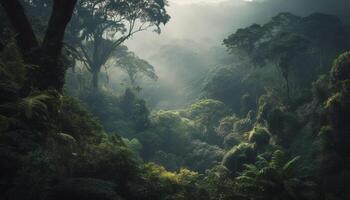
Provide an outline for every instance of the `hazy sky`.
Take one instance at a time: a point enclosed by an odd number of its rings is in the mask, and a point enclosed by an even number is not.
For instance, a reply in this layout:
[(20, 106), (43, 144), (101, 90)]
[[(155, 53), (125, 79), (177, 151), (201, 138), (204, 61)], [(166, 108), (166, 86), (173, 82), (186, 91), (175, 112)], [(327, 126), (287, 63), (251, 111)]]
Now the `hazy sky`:
[[(162, 33), (159, 35), (151, 31), (139, 33), (125, 43), (126, 45), (140, 57), (147, 60), (155, 66), (156, 71), (159, 76), (159, 85), (167, 85), (174, 88), (166, 88), (171, 94), (175, 94), (187, 85), (193, 73), (193, 79), (199, 79), (195, 75), (203, 73), (216, 63), (218, 55), (225, 54), (225, 49), (222, 45), (222, 40), (239, 28), (243, 28), (255, 23), (264, 23), (270, 20), (274, 16), (281, 12), (290, 12), (297, 15), (304, 16), (317, 12), (321, 12), (331, 14), (335, 14), (350, 22), (350, 0), (169, 0), (168, 12), (171, 16), (170, 22), (164, 27), (162, 27)], [(178, 94), (178, 98), (184, 98), (182, 94)]]
[(198, 42), (206, 42), (220, 44), (223, 39), (238, 28), (245, 27), (255, 23), (263, 23), (267, 21), (272, 17), (280, 12), (290, 12), (299, 15), (307, 15), (316, 12), (324, 12), (332, 14), (336, 14), (349, 17), (350, 4), (350, 0), (170, 0), (169, 3), (168, 11), (172, 18), (168, 24), (162, 28), (162, 35), (158, 35), (151, 32), (145, 33), (140, 33), (127, 42), (130, 48), (142, 54), (151, 45), (159, 46), (163, 43), (172, 42), (176, 40), (194, 40)]

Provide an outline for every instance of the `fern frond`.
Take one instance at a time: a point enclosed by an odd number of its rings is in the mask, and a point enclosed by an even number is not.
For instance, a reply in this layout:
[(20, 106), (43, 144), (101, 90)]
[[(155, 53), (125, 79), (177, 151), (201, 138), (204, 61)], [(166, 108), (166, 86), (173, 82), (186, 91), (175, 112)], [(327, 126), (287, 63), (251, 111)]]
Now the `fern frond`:
[(261, 168), (269, 166), (269, 161), (264, 157), (260, 155), (258, 155), (257, 160), (255, 164), (257, 167)]
[(271, 167), (266, 167), (262, 169), (258, 172), (257, 176), (260, 178), (274, 179), (278, 176), (278, 172), (275, 168)]
[(34, 96), (29, 96), (23, 99), (21, 103), (20, 104), (21, 107), (24, 111), (25, 116), (29, 119), (36, 117), (42, 116), (44, 117), (48, 115), (48, 108), (46, 102), (51, 98), (49, 95), (43, 94), (39, 94)]
[(283, 174), (287, 177), (289, 177), (293, 175), (294, 171), (295, 171), (298, 164), (298, 160), (299, 161), (301, 157), (299, 156), (296, 157), (286, 163), (283, 167)]
[(246, 170), (253, 172), (257, 172), (260, 170), (257, 168), (258, 167), (253, 164), (246, 164), (243, 166), (247, 169)]
[(271, 161), (270, 162), (270, 166), (274, 168), (279, 169), (283, 168), (284, 164), (285, 154), (284, 152), (280, 150), (276, 150), (272, 155)]

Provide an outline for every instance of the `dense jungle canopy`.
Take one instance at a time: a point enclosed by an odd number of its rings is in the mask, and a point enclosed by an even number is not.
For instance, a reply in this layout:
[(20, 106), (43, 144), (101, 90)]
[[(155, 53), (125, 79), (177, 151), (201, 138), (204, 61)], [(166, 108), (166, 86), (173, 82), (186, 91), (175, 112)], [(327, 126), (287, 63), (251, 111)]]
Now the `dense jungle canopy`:
[(346, 0), (0, 0), (0, 199), (9, 200), (350, 200), (350, 2)]

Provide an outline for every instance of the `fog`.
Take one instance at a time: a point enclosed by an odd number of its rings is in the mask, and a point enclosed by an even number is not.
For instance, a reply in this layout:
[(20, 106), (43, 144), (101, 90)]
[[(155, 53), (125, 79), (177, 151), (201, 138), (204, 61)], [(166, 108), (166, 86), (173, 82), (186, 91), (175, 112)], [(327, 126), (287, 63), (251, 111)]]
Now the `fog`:
[[(290, 12), (297, 15), (304, 16), (316, 12), (320, 12), (337, 15), (344, 20), (348, 21), (350, 17), (347, 10), (350, 6), (349, 0), (170, 0), (168, 10), (172, 20), (162, 28), (162, 33), (158, 35), (151, 30), (136, 35), (125, 43), (126, 45), (140, 57), (150, 62), (155, 68), (159, 77), (158, 83), (142, 82), (143, 94), (146, 99), (157, 91), (161, 93), (160, 99), (155, 102), (149, 99), (152, 108), (176, 108), (184, 106), (184, 102), (188, 102), (195, 99), (200, 96), (201, 85), (205, 83), (205, 77), (208, 72), (224, 64), (228, 63), (229, 58), (222, 44), (222, 40), (239, 28), (248, 26), (254, 23), (263, 23), (268, 21), (272, 17), (281, 12)], [(117, 73), (112, 74), (112, 83), (119, 84), (120, 80)], [(187, 88), (190, 83), (195, 85), (195, 87)]]

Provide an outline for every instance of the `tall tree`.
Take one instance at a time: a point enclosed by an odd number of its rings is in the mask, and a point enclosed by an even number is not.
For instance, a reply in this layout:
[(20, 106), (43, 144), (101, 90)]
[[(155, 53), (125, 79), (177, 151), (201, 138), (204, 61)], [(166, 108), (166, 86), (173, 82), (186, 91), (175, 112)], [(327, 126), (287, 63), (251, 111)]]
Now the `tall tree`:
[(128, 51), (127, 47), (123, 46), (120, 47), (122, 48), (118, 48), (117, 52), (118, 56), (116, 60), (116, 66), (120, 68), (124, 71), (125, 71), (129, 78), (131, 85), (135, 88), (137, 87), (136, 82), (139, 76), (145, 76), (153, 80), (157, 80), (158, 78), (156, 74), (153, 66), (145, 60), (142, 59), (137, 56), (134, 52)]
[(55, 89), (62, 92), (64, 81), (65, 67), (60, 63), (61, 52), (63, 45), (63, 41), (65, 30), (71, 18), (77, 0), (53, 0), (53, 4), (51, 14), (45, 34), (42, 42), (39, 42), (33, 30), (32, 25), (26, 14), (22, 4), (19, 0), (1, 0), (0, 2), (16, 34), (16, 40), (26, 62), (39, 66), (34, 69), (31, 75), (27, 77), (27, 89), (32, 86), (41, 90), (51, 89)]
[(111, 57), (115, 54), (118, 47), (125, 41), (135, 34), (139, 32), (154, 28), (156, 32), (160, 33), (160, 25), (168, 22), (170, 18), (166, 11), (166, 0), (134, 0), (130, 1), (120, 0), (107, 0), (103, 1), (99, 0), (80, 0), (78, 4), (72, 25), (70, 28), (71, 35), (70, 40), (71, 39), (70, 43), (77, 47), (78, 56), (92, 75), (92, 85), (94, 89), (98, 89), (98, 77), (102, 68)]

